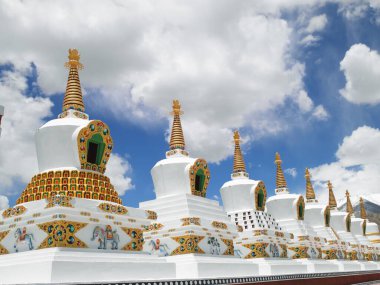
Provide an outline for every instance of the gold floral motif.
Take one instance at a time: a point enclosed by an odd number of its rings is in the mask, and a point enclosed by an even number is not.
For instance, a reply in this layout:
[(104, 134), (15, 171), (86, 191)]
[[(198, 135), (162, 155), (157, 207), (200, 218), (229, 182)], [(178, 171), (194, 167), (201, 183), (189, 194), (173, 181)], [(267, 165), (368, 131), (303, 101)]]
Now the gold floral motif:
[(268, 253), (266, 252), (266, 248), (268, 245), (268, 243), (259, 242), (255, 243), (249, 244), (244, 244), (242, 245), (250, 250), (250, 253), (248, 254), (244, 257), (245, 259), (258, 258), (269, 257)]
[(237, 228), (238, 232), (243, 232), (243, 227), (241, 225), (237, 225)]
[(45, 209), (57, 206), (62, 207), (66, 207), (73, 208), (72, 204), (71, 203), (72, 197), (61, 195), (55, 195), (57, 196), (52, 196), (47, 199), (46, 199), (48, 204), (47, 205), (45, 208)]
[(185, 236), (172, 237), (173, 240), (180, 244), (176, 249), (172, 251), (171, 255), (178, 255), (192, 253), (204, 254), (205, 252), (199, 247), (199, 243), (204, 239), (204, 236), (192, 235), (183, 235)]
[(231, 239), (227, 239), (221, 238), (222, 242), (227, 246), (227, 249), (224, 251), (223, 255), (234, 255), (234, 249), (233, 240)]
[(322, 251), (324, 255), (324, 259), (330, 260), (337, 259), (337, 250), (335, 249), (330, 249), (328, 250), (322, 250)]
[(102, 174), (84, 171), (72, 170), (60, 170), (54, 171), (44, 172), (34, 176), (31, 180), (18, 199), (16, 204), (44, 199), (48, 199), (56, 195), (97, 200), (112, 202), (122, 204), (122, 202), (110, 181), (110, 179)]
[(292, 257), (293, 259), (310, 258), (310, 257), (307, 252), (308, 251), (308, 247), (304, 246), (301, 246), (297, 247), (289, 247), (289, 251), (290, 250), (294, 251), (294, 253)]
[(198, 217), (186, 217), (181, 219), (182, 223), (182, 226), (192, 225), (191, 224), (200, 226), (201, 225), (200, 222), (200, 218)]
[(347, 251), (347, 259), (350, 260), (358, 260), (357, 251), (353, 250), (354, 251)]
[[(97, 120), (91, 120), (87, 126), (82, 128), (79, 133), (77, 139), (79, 159), (81, 164), (81, 168), (84, 169), (95, 171), (102, 173), (104, 173), (106, 169), (106, 165), (109, 159), (113, 146), (113, 141), (111, 136), (109, 127), (104, 122)], [(104, 145), (104, 150), (99, 165), (87, 162), (87, 155), (88, 141), (95, 135), (100, 135), (103, 141)]]
[(160, 223), (154, 223), (148, 226), (144, 226), (145, 231), (148, 231), (159, 230), (164, 227), (164, 225)]
[(47, 233), (47, 237), (44, 240), (39, 247), (39, 249), (45, 248), (56, 247), (82, 248), (89, 247), (75, 235), (79, 230), (85, 227), (88, 223), (81, 223), (72, 221), (58, 220), (57, 221), (47, 222), (42, 224), (38, 224), (38, 227), (46, 233)]
[(101, 210), (105, 212), (121, 215), (127, 215), (128, 213), (128, 212), (127, 208), (121, 205), (115, 205), (110, 203), (106, 203), (104, 202), (100, 204), (99, 203), (98, 208)]
[(27, 209), (23, 206), (15, 206), (17, 207), (9, 208), (3, 211), (2, 215), (4, 219), (7, 218), (14, 217), (12, 216), (17, 216), (21, 215), (26, 212)]
[[(255, 206), (257, 211), (264, 211), (267, 197), (267, 193), (264, 182), (262, 181), (260, 181), (256, 187), (255, 190)], [(260, 191), (262, 191), (264, 196), (264, 198), (261, 207), (259, 207), (258, 202), (258, 195)]]
[(143, 229), (133, 228), (122, 227), (122, 229), (131, 239), (131, 241), (122, 248), (122, 250), (131, 251), (142, 251), (144, 242), (143, 233)]
[(298, 236), (298, 240), (301, 241), (309, 240), (309, 236)]
[(6, 254), (10, 253), (9, 252), (6, 248), (1, 245), (1, 241), (6, 237), (9, 232), (9, 230), (7, 231), (0, 232), (0, 255)]
[(282, 258), (286, 258), (288, 257), (287, 246), (286, 244), (279, 244), (279, 245), (282, 250), (282, 252), (280, 256)]
[(153, 220), (157, 220), (157, 213), (153, 211), (149, 210), (147, 210), (145, 211), (147, 215), (147, 219)]
[[(190, 178), (190, 185), (192, 194), (198, 196), (203, 197), (207, 196), (206, 195), (207, 188), (210, 180), (210, 172), (208, 168), (207, 162), (203, 159), (197, 159), (194, 163), (190, 168), (189, 172)], [(201, 189), (196, 189), (196, 178), (198, 170), (203, 172), (203, 178), (201, 179), (204, 179), (203, 184), (203, 188)]]
[(214, 221), (213, 220), (212, 225), (214, 228), (222, 229), (226, 230), (227, 228), (227, 224), (226, 224), (222, 222)]
[(266, 230), (255, 230), (253, 231), (255, 236), (266, 235), (268, 235), (268, 231)]
[(283, 232), (275, 231), (275, 236), (278, 237), (284, 237), (284, 233)]

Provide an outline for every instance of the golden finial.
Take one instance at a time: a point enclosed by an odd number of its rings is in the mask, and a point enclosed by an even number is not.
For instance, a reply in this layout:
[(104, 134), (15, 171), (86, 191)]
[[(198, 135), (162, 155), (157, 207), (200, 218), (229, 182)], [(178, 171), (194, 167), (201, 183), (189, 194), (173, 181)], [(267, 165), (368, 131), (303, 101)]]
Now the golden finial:
[(346, 205), (346, 212), (352, 215), (354, 213), (352, 205), (350, 198), (350, 195), (347, 189), (346, 191), (346, 200), (347, 198)]
[(276, 189), (283, 188), (287, 188), (287, 186), (283, 171), (281, 165), (282, 161), (278, 152), (276, 152), (275, 157), (276, 171)]
[(337, 206), (337, 204), (333, 190), (333, 187), (331, 182), (329, 180), (327, 184), (328, 185), (329, 193), (329, 205), (330, 209), (336, 208)]
[(178, 100), (173, 100), (173, 107), (172, 105), (173, 111), (170, 113), (174, 116), (172, 128), (170, 140), (170, 149), (180, 149), (184, 150), (185, 148), (185, 142), (184, 138), (181, 124), (180, 117), (183, 113), (181, 110), (181, 106)]
[(234, 158), (233, 173), (244, 172), (245, 174), (246, 170), (243, 155), (242, 155), (240, 147), (240, 136), (238, 130), (234, 131), (234, 139), (235, 145)]
[(361, 196), (360, 199), (360, 214), (361, 218), (365, 220), (366, 219), (367, 219), (365, 207), (363, 198)]
[(307, 201), (315, 200), (315, 194), (311, 181), (311, 176), (307, 167), (305, 170), (306, 188), (306, 197)]
[(83, 65), (79, 62), (80, 56), (78, 50), (74, 49), (69, 49), (69, 61), (65, 63), (65, 67), (69, 68), (69, 73), (66, 90), (63, 103), (63, 107), (62, 109), (64, 113), (67, 110), (72, 109), (84, 112), (85, 110), (82, 93), (81, 86), (79, 78), (78, 69), (82, 69)]

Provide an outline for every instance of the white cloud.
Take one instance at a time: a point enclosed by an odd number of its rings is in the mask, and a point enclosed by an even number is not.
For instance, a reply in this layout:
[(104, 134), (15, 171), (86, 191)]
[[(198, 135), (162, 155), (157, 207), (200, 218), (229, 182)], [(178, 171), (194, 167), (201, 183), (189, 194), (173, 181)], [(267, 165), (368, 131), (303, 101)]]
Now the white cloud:
[[(188, 2), (166, 1), (162, 2), (152, 1), (93, 1), (89, 2), (67, 1), (46, 2), (28, 1), (10, 1), (4, 3), (0, 12), (0, 32), (6, 41), (0, 51), (0, 58), (13, 63), (20, 67), (32, 62), (37, 66), (39, 87), (48, 94), (64, 91), (67, 72), (62, 67), (68, 48), (77, 47), (81, 53), (85, 69), (81, 74), (82, 85), (88, 89), (90, 106), (100, 102), (103, 110), (125, 120), (135, 121), (144, 126), (155, 123), (158, 118), (167, 117), (172, 99), (177, 98), (183, 103), (188, 131), (186, 138), (190, 152), (195, 156), (203, 156), (211, 162), (217, 162), (231, 155), (231, 147), (227, 146), (232, 129), (245, 128), (254, 134), (276, 134), (288, 128), (283, 126), (279, 128), (268, 120), (268, 113), (282, 106), (286, 100), (298, 100), (296, 94), (302, 94), (303, 88), (304, 66), (289, 55), (289, 48), (293, 31), (287, 22), (280, 18), (280, 9), (291, 9), (297, 5), (311, 6), (315, 1), (264, 3), (249, 4), (244, 2), (216, 1), (194, 1)], [(305, 112), (307, 98), (305, 97), (294, 117), (299, 119), (298, 112), (306, 117), (313, 116), (313, 110)], [(291, 126), (292, 117), (286, 119)], [(253, 127), (251, 117), (255, 118)]]
[(3, 195), (0, 195), (0, 210), (1, 210), (9, 208), (9, 201), (7, 197)]
[(323, 31), (326, 26), (328, 22), (327, 17), (325, 14), (320, 14), (322, 15), (315, 16), (311, 18), (309, 23), (306, 29), (306, 32), (311, 33)]
[(110, 177), (111, 181), (119, 195), (121, 196), (125, 194), (125, 192), (133, 188), (132, 180), (129, 176), (131, 171), (131, 167), (127, 160), (115, 153), (116, 154), (112, 154), (107, 165), (107, 169), (105, 174)]
[(366, 126), (362, 126), (353, 131), (351, 135), (344, 138), (336, 153), (337, 160), (331, 163), (321, 165), (311, 169), (312, 177), (320, 200), (327, 201), (328, 193), (326, 183), (330, 179), (334, 187), (334, 192), (337, 199), (344, 198), (344, 191), (348, 189), (352, 196), (364, 196), (367, 194), (378, 193), (378, 182), (380, 178), (380, 150), (378, 146), (380, 145), (380, 130)]
[(284, 171), (287, 175), (288, 174), (294, 178), (297, 176), (297, 172), (296, 168), (287, 168), (289, 169), (285, 169)]
[[(34, 175), (38, 173), (37, 158), (35, 148), (34, 139), (35, 131), (45, 123), (45, 118), (51, 115), (51, 109), (53, 105), (49, 98), (35, 97), (28, 97), (24, 95), (27, 91), (27, 76), (30, 76), (31, 69), (26, 67), (21, 70), (3, 71), (0, 75), (0, 103), (5, 106), (5, 112), (2, 122), (2, 132), (0, 140), (0, 193), (8, 195), (15, 195), (19, 194)], [(133, 187), (131, 180), (128, 176), (130, 168), (128, 161), (117, 154), (113, 154), (110, 159), (107, 172), (118, 193), (122, 195), (128, 190)], [(8, 205), (8, 199), (0, 194), (0, 208), (4, 207)]]
[(355, 44), (347, 51), (344, 58), (340, 63), (340, 68), (344, 73), (346, 80), (346, 84), (344, 89), (340, 90), (341, 95), (351, 102), (357, 104), (376, 104), (380, 103), (380, 56), (378, 52), (374, 50), (370, 50), (370, 48), (363, 44)]
[(328, 112), (325, 109), (322, 105), (318, 105), (314, 110), (313, 113), (313, 117), (314, 117), (318, 120), (326, 120), (329, 116)]

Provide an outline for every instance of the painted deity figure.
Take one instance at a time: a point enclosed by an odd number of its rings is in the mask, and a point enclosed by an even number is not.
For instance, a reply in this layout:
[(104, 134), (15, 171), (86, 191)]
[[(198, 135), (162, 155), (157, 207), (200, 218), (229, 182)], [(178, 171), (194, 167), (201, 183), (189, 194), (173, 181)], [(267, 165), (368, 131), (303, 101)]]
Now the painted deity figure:
[(92, 236), (91, 240), (95, 240), (96, 238), (99, 243), (99, 245), (98, 249), (107, 249), (107, 244), (109, 240), (111, 243), (111, 249), (113, 250), (118, 249), (118, 245), (120, 240), (119, 235), (116, 230), (112, 230), (112, 227), (108, 224), (105, 229), (99, 226), (96, 226), (93, 232), (93, 236)]
[(168, 256), (170, 251), (169, 247), (165, 244), (162, 244), (160, 240), (161, 239), (156, 239), (156, 241), (151, 240), (149, 244), (151, 248), (150, 251), (154, 254), (160, 256)]
[(16, 238), (16, 242), (14, 246), (16, 252), (20, 251), (19, 250), (18, 246), (21, 244), (22, 245), (27, 245), (27, 246), (29, 250), (33, 250), (34, 249), (32, 240), (34, 239), (33, 234), (31, 234), (27, 233), (26, 227), (21, 228), (17, 228), (15, 232), (14, 237)]
[(278, 245), (274, 243), (270, 243), (269, 249), (271, 254), (272, 254), (272, 257), (280, 257), (280, 253)]
[(213, 237), (209, 237), (208, 239), (208, 243), (210, 246), (210, 253), (213, 255), (220, 255), (220, 244), (217, 238)]

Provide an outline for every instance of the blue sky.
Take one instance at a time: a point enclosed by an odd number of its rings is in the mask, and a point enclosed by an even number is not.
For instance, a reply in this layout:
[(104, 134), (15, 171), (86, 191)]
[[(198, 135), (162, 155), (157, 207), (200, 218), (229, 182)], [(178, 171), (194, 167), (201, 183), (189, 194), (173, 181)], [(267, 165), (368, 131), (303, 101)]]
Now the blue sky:
[[(348, 188), (354, 195), (378, 193), (380, 126), (380, 84), (376, 78), (380, 73), (380, 20), (377, 6), (369, 1), (349, 1), (342, 3), (311, 1), (307, 4), (283, 1), (259, 5), (248, 2), (210, 1), (206, 3), (164, 1), (160, 7), (150, 1), (96, 3), (90, 12), (86, 1), (77, 5), (51, 4), (37, 2), (1, 1), (1, 27), (9, 26), (9, 30), (0, 30), (5, 49), (0, 54), (0, 103), (6, 106), (0, 153), (0, 194), (7, 196), (12, 206), (32, 174), (37, 172), (32, 136), (33, 130), (60, 113), (68, 71), (63, 68), (68, 48), (78, 48), (85, 68), (80, 74), (87, 112), (91, 118), (105, 121), (110, 127), (117, 155), (110, 177), (114, 176), (125, 205), (136, 206), (142, 201), (155, 199), (150, 170), (158, 160), (163, 159), (168, 148), (167, 137), (170, 120), (171, 99), (180, 99), (184, 111), (183, 126), (190, 155), (203, 157), (210, 161), (211, 179), (207, 195), (210, 199), (220, 199), (219, 189), (230, 177), (233, 162), (232, 130), (239, 129), (242, 135), (245, 160), (251, 179), (264, 181), (270, 196), (274, 195), (275, 177), (274, 152), (280, 151), (290, 192), (304, 193), (304, 167), (310, 167), (317, 193), (323, 201), (326, 196), (326, 180), (331, 179), (339, 199)], [(10, 145), (20, 148), (17, 154), (7, 151)], [(52, 13), (44, 19), (39, 18), (46, 8)]]

